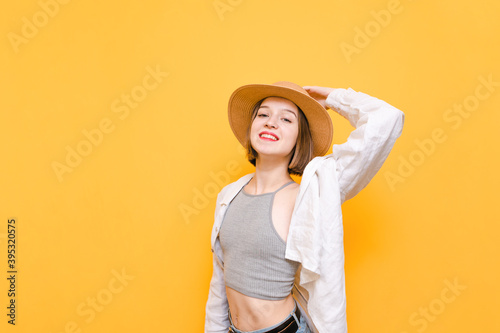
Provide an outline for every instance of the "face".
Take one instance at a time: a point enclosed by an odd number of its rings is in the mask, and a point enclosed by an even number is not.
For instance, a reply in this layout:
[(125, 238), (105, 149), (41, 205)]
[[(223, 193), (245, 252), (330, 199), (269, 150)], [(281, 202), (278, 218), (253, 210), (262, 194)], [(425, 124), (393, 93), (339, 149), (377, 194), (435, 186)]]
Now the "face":
[(291, 156), (292, 149), (295, 147), (297, 139), (299, 126), (298, 125), (298, 108), (294, 103), (286, 99), (278, 97), (268, 97), (263, 101), (251, 126), (250, 137), (252, 146), (257, 152), (259, 156), (270, 156), (288, 158)]

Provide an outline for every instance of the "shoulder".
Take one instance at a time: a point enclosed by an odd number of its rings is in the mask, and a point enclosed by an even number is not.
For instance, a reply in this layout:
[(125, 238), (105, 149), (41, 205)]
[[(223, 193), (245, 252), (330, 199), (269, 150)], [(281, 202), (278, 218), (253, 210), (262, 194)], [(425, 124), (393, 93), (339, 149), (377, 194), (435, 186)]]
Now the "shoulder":
[(295, 182), (291, 184), (284, 189), (286, 193), (288, 193), (290, 195), (294, 195), (298, 194), (300, 188), (300, 184)]
[(327, 155), (322, 156), (318, 156), (312, 159), (306, 166), (302, 175), (300, 184), (299, 186), (305, 190), (308, 188), (312, 181), (316, 180), (317, 181), (321, 174), (324, 179), (326, 174), (337, 177), (337, 160), (335, 155), (332, 153)]
[(244, 185), (254, 174), (254, 173), (244, 175), (237, 180), (224, 186), (220, 191), (217, 197), (217, 201), (218, 203), (222, 200), (227, 196), (231, 196), (233, 193), (236, 194), (235, 192), (239, 191)]
[(293, 207), (294, 204), (300, 189), (300, 184), (294, 182), (284, 188), (276, 194), (276, 198), (279, 203), (281, 204), (285, 204), (289, 205)]

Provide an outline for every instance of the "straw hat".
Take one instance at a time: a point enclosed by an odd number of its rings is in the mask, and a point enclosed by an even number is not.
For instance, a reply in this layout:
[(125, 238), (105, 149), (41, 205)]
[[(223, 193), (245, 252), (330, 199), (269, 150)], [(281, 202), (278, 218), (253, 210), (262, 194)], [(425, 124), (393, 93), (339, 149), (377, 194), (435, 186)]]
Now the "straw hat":
[(333, 127), (331, 119), (325, 108), (317, 101), (308, 94), (307, 91), (300, 86), (291, 82), (281, 81), (270, 85), (262, 84), (254, 84), (242, 86), (234, 91), (229, 100), (228, 111), (229, 122), (232, 130), (236, 137), (243, 146), (246, 147), (246, 133), (251, 121), (251, 115), (253, 108), (257, 102), (264, 98), (273, 96), (285, 98), (296, 104), (303, 112), (308, 121), (314, 147), (313, 150), (313, 156), (319, 156), (324, 155), (328, 150), (332, 141), (333, 133)]

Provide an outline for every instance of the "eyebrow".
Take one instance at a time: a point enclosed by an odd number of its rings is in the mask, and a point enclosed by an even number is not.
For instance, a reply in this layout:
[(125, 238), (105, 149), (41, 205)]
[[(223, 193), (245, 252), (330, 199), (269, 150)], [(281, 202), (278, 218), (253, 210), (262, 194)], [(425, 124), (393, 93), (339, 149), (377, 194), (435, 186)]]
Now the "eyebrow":
[[(296, 113), (294, 111), (284, 108), (281, 109), (281, 110), (290, 112), (291, 113), (296, 117), (297, 117)], [(262, 105), (258, 108), (265, 108), (270, 109), (270, 107), (266, 105)]]

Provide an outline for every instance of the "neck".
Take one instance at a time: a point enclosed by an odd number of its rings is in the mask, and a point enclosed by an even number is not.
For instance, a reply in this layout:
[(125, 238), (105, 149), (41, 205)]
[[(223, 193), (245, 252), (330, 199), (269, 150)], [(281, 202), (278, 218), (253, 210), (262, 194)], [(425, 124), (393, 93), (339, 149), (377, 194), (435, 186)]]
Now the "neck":
[(258, 157), (256, 161), (256, 169), (255, 174), (249, 184), (253, 194), (259, 194), (271, 192), (275, 190), (282, 185), (292, 180), (288, 172), (289, 159), (272, 159), (264, 157)]

